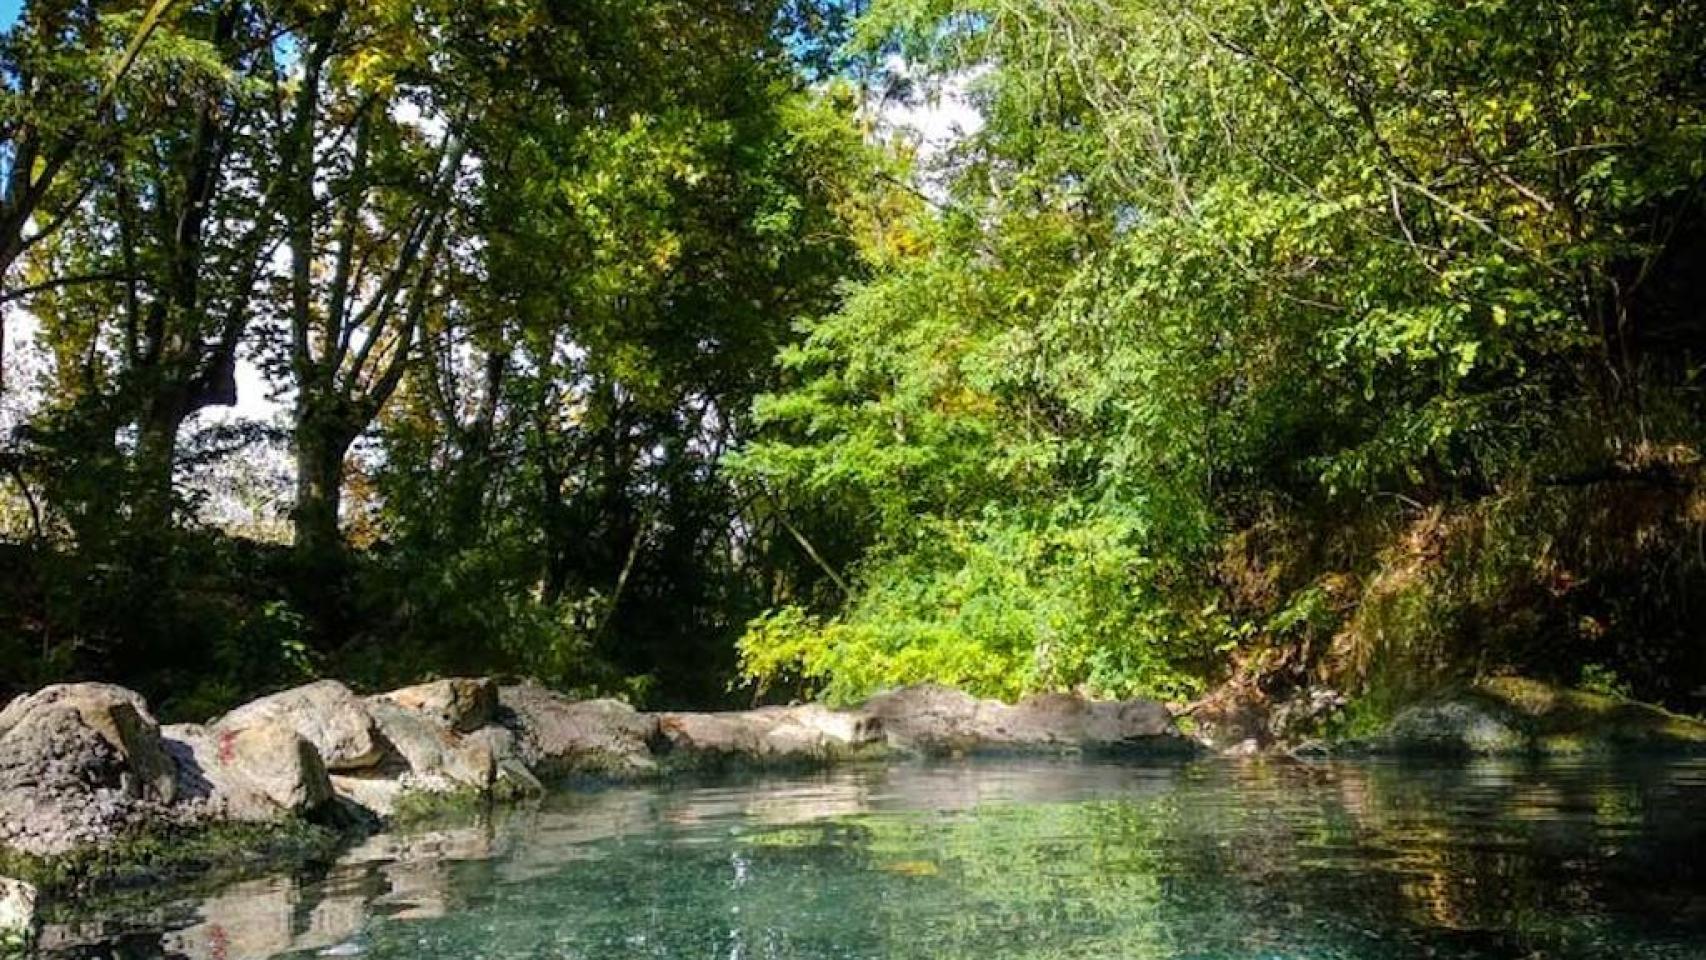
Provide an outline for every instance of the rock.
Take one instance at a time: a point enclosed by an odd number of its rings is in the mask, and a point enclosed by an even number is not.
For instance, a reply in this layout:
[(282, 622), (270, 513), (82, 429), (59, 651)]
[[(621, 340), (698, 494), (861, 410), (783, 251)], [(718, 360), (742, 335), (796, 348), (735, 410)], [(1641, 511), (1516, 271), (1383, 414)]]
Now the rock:
[(494, 762), (490, 749), (481, 742), (471, 744), (441, 724), (430, 714), (402, 707), (388, 700), (375, 700), (369, 706), (381, 737), (396, 764), (381, 763), (378, 767), (394, 774), (406, 773), (422, 781), (440, 779), (459, 786), (484, 790), (490, 786), (494, 777)]
[(383, 700), (426, 715), (445, 728), (458, 733), (470, 733), (493, 722), (498, 706), (498, 686), (488, 678), (449, 678), (400, 689), (369, 700)]
[(1706, 723), (1669, 713), (1654, 706), (1588, 692), (1563, 688), (1524, 678), (1506, 677), (1487, 680), (1400, 710), (1380, 736), (1346, 745), (1353, 750), (1407, 754), (1472, 754), (1477, 755), (1615, 753), (1706, 753)]
[(1317, 739), (1307, 739), (1292, 746), (1287, 752), (1291, 757), (1299, 759), (1323, 759), (1331, 757), (1334, 751), (1331, 745), (1325, 741)]
[(512, 799), (544, 793), (544, 787), (519, 755), (516, 735), (505, 727), (490, 726), (469, 734), (464, 743), (471, 749), (484, 750), (491, 758), (493, 780), (492, 792), (495, 799)]
[(1409, 707), (1399, 712), (1390, 724), (1376, 749), (1394, 752), (1420, 754), (1464, 754), (1487, 755), (1524, 752), (1529, 742), (1504, 712), (1484, 703), (1471, 700), (1448, 700)]
[(34, 937), (36, 921), (37, 889), (29, 884), (0, 876), (0, 956), (10, 956), (12, 951), (22, 954)]
[(1070, 694), (1039, 694), (1011, 706), (995, 700), (978, 700), (961, 691), (936, 685), (916, 685), (876, 695), (861, 710), (882, 731), (891, 747), (931, 754), (972, 752), (1077, 751), (1182, 751), (1192, 747), (1179, 735), (1171, 715), (1163, 705), (1148, 701), (1092, 701)]
[(1262, 676), (1240, 671), (1184, 710), (1191, 720), (1193, 737), (1209, 749), (1224, 752), (1242, 748), (1245, 742), (1254, 740), (1261, 751), (1283, 749), (1285, 745), (1317, 736), (1349, 702), (1345, 695), (1332, 688), (1310, 684), (1276, 683), (1271, 690), (1262, 681)]
[(745, 717), (700, 713), (668, 713), (658, 716), (660, 743), (665, 751), (673, 754), (712, 757), (735, 755), (755, 756), (759, 753), (763, 730)]
[(1706, 723), (1667, 712), (1655, 706), (1517, 677), (1498, 677), (1446, 692), (1401, 710), (1378, 736), (1344, 742), (1338, 748), (1352, 752), (1410, 754), (1549, 755), (1653, 753), (1668, 754), (1706, 753)]
[(369, 814), (380, 819), (389, 819), (395, 815), (400, 804), (410, 788), (399, 778), (371, 776), (333, 775), (331, 779), (333, 791), (340, 798), (354, 805)]
[(1638, 753), (1689, 754), (1706, 752), (1706, 723), (1671, 713), (1651, 705), (1517, 677), (1492, 678), (1405, 709), (1395, 717), (1381, 736), (1348, 745), (1354, 749), (1394, 753), (1552, 754), (1557, 755)]
[(124, 789), (136, 796), (170, 803), (173, 797), (176, 771), (161, 742), (159, 728), (141, 696), (125, 688), (103, 683), (52, 684), (33, 694), (17, 697), (0, 714), (0, 741), (39, 739), (43, 730), (53, 725), (48, 716), (61, 711), (74, 711), (83, 726), (95, 732), (117, 751), (123, 762), (127, 778)]
[(461, 736), (431, 712), (404, 707), (386, 696), (368, 702), (386, 756), (377, 764), (363, 771), (351, 771), (332, 777), (332, 789), (342, 799), (381, 819), (391, 818), (412, 798), (427, 800), (451, 796), (508, 799), (543, 792), (543, 787), (519, 756), (516, 735), (506, 727), (486, 726)]
[(802, 760), (828, 762), (869, 756), (887, 748), (881, 722), (860, 711), (835, 711), (818, 704), (803, 704), (794, 706), (761, 708), (750, 713), (764, 728), (761, 746), (766, 755), (782, 761)]
[(1007, 736), (1016, 744), (1062, 745), (1097, 750), (1114, 750), (1158, 745), (1163, 740), (1168, 747), (1178, 738), (1171, 714), (1163, 705), (1150, 701), (1090, 701), (1078, 696), (1055, 693), (1029, 697), (1010, 708), (991, 700), (980, 704), (980, 715), (996, 734)]
[(876, 721), (890, 744), (900, 749), (929, 753), (952, 753), (974, 749), (985, 739), (977, 726), (978, 700), (963, 691), (934, 684), (921, 684), (880, 693), (866, 702), (861, 709), (864, 714)]
[(137, 694), (105, 684), (70, 684), (51, 687), (13, 701), (0, 715), (0, 844), (30, 855), (53, 856), (101, 844), (143, 823), (162, 818), (176, 791), (175, 766), (165, 750), (158, 727)]
[(714, 767), (749, 764), (757, 766), (820, 764), (847, 758), (882, 743), (878, 725), (860, 713), (834, 711), (815, 704), (726, 713), (669, 713), (658, 716), (660, 750), (670, 755), (673, 765), (689, 767)]
[(105, 842), (146, 820), (137, 798), (120, 785), (125, 770), (122, 756), (104, 739), (72, 716), (59, 714), (50, 723), (51, 740), (25, 745), (0, 742), (0, 846), (41, 857), (61, 855)]
[(637, 712), (629, 705), (613, 700), (571, 701), (534, 684), (501, 687), (499, 721), (515, 734), (517, 754), (535, 776), (548, 779), (581, 776), (625, 778), (650, 774), (657, 769), (648, 744), (658, 734), (658, 719)]
[(333, 796), (328, 774), (315, 747), (284, 723), (268, 722), (215, 734), (197, 725), (177, 725), (164, 728), (165, 741), (177, 764), (180, 794), (186, 802), (198, 803), (210, 817), (254, 822), (272, 821), (288, 815), (309, 814), (322, 808)]
[(1570, 754), (1585, 752), (1692, 754), (1706, 752), (1706, 722), (1668, 712), (1656, 706), (1612, 696), (1554, 686), (1521, 677), (1499, 677), (1478, 682), (1469, 695), (1507, 712), (1521, 729), (1532, 737), (1534, 750), (1545, 753)]
[(332, 788), (339, 797), (382, 819), (394, 816), (406, 798), (461, 794), (489, 796), (498, 778), (497, 748), (511, 742), (488, 736), (462, 736), (452, 731), (453, 724), (443, 719), (440, 713), (403, 706), (388, 697), (375, 697), (368, 704), (385, 757), (366, 770), (348, 771), (332, 778)]
[(1188, 708), (1195, 738), (1207, 748), (1218, 751), (1234, 747), (1249, 739), (1266, 742), (1273, 738), (1272, 714), (1274, 707), (1268, 694), (1249, 675), (1235, 675), (1232, 679), (1216, 687)]
[(854, 748), (886, 743), (881, 722), (862, 711), (844, 711), (832, 710), (819, 704), (810, 703), (794, 706), (760, 708), (760, 712), (775, 712), (789, 723), (815, 731), (827, 738)]
[(462, 794), (491, 796), (502, 779), (505, 797), (519, 795), (537, 787), (537, 782), (513, 757), (513, 738), (504, 728), (488, 727), (467, 736), (457, 735), (430, 713), (407, 708), (385, 698), (375, 698), (369, 705), (386, 757), (366, 770), (347, 772), (332, 778), (332, 788), (339, 797), (382, 819), (392, 817), (409, 796), (427, 797)]
[(362, 770), (373, 766), (384, 757), (384, 750), (367, 705), (340, 682), (324, 680), (255, 700), (230, 712), (212, 725), (215, 736), (269, 723), (282, 723), (295, 731), (314, 746), (329, 771)]

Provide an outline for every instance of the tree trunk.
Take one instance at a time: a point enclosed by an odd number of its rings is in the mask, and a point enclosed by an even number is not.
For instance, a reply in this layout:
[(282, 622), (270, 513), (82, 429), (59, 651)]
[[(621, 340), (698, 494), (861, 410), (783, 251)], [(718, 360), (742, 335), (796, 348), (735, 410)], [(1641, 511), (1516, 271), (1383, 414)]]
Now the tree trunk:
[(344, 462), (354, 436), (336, 418), (311, 416), (299, 412), (295, 432), (297, 483), (294, 515), (295, 583), (292, 591), (297, 609), (306, 616), (321, 644), (333, 643), (346, 636), (352, 616), (349, 592), (345, 588), (348, 572), (340, 521)]
[(310, 417), (299, 416), (295, 436), (297, 479), (294, 519), (295, 546), (298, 554), (316, 567), (340, 559), (343, 545), (340, 522), (344, 462), (353, 438), (346, 430), (317, 421)]
[(135, 529), (147, 533), (167, 530), (173, 525), (174, 479), (177, 439), (185, 416), (184, 405), (173, 397), (157, 397), (149, 403), (138, 424), (137, 445), (133, 463), (135, 479), (134, 502)]

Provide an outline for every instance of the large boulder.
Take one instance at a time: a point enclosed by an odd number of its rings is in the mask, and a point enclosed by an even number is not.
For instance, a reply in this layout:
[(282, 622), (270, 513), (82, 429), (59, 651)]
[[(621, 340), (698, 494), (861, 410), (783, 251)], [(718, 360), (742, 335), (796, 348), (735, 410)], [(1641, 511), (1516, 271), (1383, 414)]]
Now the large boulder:
[(1444, 692), (1399, 711), (1380, 735), (1342, 745), (1347, 751), (1407, 754), (1531, 754), (1706, 753), (1706, 723), (1671, 713), (1651, 705), (1517, 677), (1499, 677)]
[(1092, 701), (1070, 694), (1040, 694), (1010, 705), (994, 700), (980, 700), (956, 689), (927, 683), (885, 692), (870, 699), (861, 710), (894, 748), (929, 754), (1048, 751), (1183, 751), (1191, 745), (1179, 735), (1169, 710), (1152, 701)]
[(1524, 752), (1529, 742), (1508, 712), (1494, 705), (1476, 700), (1446, 700), (1413, 706), (1400, 711), (1393, 719), (1380, 742), (1374, 745), (1381, 752), (1452, 755), (1457, 754), (1487, 755)]
[(176, 794), (175, 768), (163, 745), (158, 727), (138, 694), (106, 684), (64, 684), (18, 698), (0, 713), (0, 844), (31, 855), (53, 856), (100, 844), (160, 816)]
[(213, 732), (219, 736), (269, 724), (281, 724), (292, 729), (314, 746), (328, 770), (336, 772), (371, 768), (385, 757), (385, 751), (367, 704), (338, 681), (323, 680), (255, 700), (228, 713), (212, 725)]
[(976, 748), (984, 739), (977, 725), (979, 700), (964, 691), (936, 684), (919, 684), (884, 692), (869, 699), (860, 709), (879, 725), (890, 744), (899, 749), (928, 753), (962, 752)]
[(661, 751), (680, 757), (757, 756), (764, 731), (746, 715), (706, 713), (666, 713), (658, 715), (659, 731), (658, 743)]
[(1105, 750), (1177, 745), (1178, 736), (1171, 713), (1161, 704), (1146, 700), (1094, 701), (1068, 694), (1043, 694), (1024, 699), (1012, 707), (987, 701), (980, 705), (980, 718), (994, 738), (1015, 744)]
[(514, 732), (508, 728), (499, 726), (487, 726), (466, 736), (464, 742), (466, 748), (485, 752), (491, 759), (492, 780), (491, 791), (494, 799), (505, 800), (544, 793), (544, 787), (521, 756), (517, 738)]
[(438, 713), (407, 708), (386, 697), (375, 697), (367, 703), (385, 754), (379, 762), (364, 770), (346, 771), (332, 777), (332, 788), (339, 797), (380, 818), (392, 817), (407, 797), (458, 794), (487, 795), (497, 780), (497, 759), (488, 740), (455, 734)]
[(200, 812), (211, 818), (258, 822), (273, 821), (285, 816), (309, 814), (321, 809), (332, 797), (329, 776), (315, 747), (289, 726), (275, 721), (215, 733), (196, 725), (173, 725), (164, 729), (166, 747), (177, 763), (179, 795), (184, 803), (196, 805)]
[(370, 771), (365, 773), (350, 775), (338, 774), (331, 777), (332, 787), (335, 795), (346, 804), (352, 805), (364, 814), (379, 821), (394, 817), (406, 796), (414, 792), (401, 777), (388, 777)]
[(494, 759), (490, 751), (477, 742), (472, 744), (439, 723), (436, 715), (403, 707), (388, 699), (376, 698), (368, 704), (381, 737), (391, 755), (380, 767), (385, 772), (411, 776), (421, 781), (442, 780), (447, 784), (484, 790), (491, 785), (494, 777)]
[(424, 800), (455, 795), (466, 797), (511, 797), (538, 792), (542, 787), (517, 756), (515, 735), (502, 726), (484, 726), (464, 734), (453, 732), (456, 723), (439, 710), (404, 707), (391, 694), (369, 699), (368, 706), (386, 754), (379, 763), (365, 770), (344, 772), (332, 777), (332, 787), (337, 796), (379, 818), (392, 818), (411, 797)]
[(668, 713), (659, 715), (658, 747), (676, 766), (697, 767), (798, 765), (816, 765), (850, 758), (881, 746), (882, 738), (878, 725), (860, 713), (831, 711), (818, 704), (784, 707), (767, 707), (745, 712), (725, 713)]
[(43, 732), (55, 726), (54, 714), (75, 713), (80, 725), (100, 735), (122, 758), (125, 791), (135, 796), (167, 802), (172, 800), (175, 779), (173, 766), (162, 745), (159, 727), (139, 693), (106, 683), (72, 683), (52, 685), (13, 700), (0, 714), (0, 741), (28, 742), (40, 740)]
[(647, 775), (657, 770), (649, 745), (658, 732), (657, 718), (636, 712), (631, 706), (616, 700), (570, 701), (534, 683), (501, 687), (499, 721), (514, 733), (519, 757), (535, 775), (548, 779), (583, 776), (623, 778)]
[(454, 689), (426, 690), (428, 683), (402, 697), (385, 693), (367, 701), (385, 756), (367, 770), (342, 772), (330, 779), (335, 794), (378, 818), (394, 817), (410, 800), (422, 800), (428, 809), (435, 798), (510, 798), (538, 793), (543, 788), (518, 756), (517, 737), (504, 726), (484, 725), (460, 734), (486, 708), (460, 709), (455, 704), (479, 704), (477, 687), (461, 687), (468, 697), (454, 696)]
[(458, 733), (470, 733), (493, 722), (498, 706), (498, 687), (490, 678), (448, 678), (399, 689), (370, 700), (382, 700), (427, 716), (446, 729)]
[(1548, 754), (1572, 754), (1584, 752), (1619, 753), (1697, 754), (1706, 752), (1706, 722), (1670, 712), (1654, 705), (1614, 696), (1561, 687), (1522, 677), (1500, 677), (1483, 680), (1474, 687), (1473, 695), (1510, 712), (1518, 726), (1532, 738), (1535, 749)]

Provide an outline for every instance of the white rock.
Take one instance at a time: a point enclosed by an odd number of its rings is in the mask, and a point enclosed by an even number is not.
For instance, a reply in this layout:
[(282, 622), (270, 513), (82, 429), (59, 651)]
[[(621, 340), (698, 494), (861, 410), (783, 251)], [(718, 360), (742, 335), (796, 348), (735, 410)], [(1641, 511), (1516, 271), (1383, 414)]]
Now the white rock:
[(236, 709), (212, 724), (215, 735), (269, 723), (282, 723), (293, 729), (315, 747), (328, 770), (341, 771), (366, 769), (379, 762), (385, 754), (367, 705), (343, 684), (330, 680), (324, 680), (258, 699)]
[(0, 877), (0, 947), (4, 947), (9, 942), (27, 942), (33, 935), (36, 919), (37, 892), (34, 887), (21, 881)]

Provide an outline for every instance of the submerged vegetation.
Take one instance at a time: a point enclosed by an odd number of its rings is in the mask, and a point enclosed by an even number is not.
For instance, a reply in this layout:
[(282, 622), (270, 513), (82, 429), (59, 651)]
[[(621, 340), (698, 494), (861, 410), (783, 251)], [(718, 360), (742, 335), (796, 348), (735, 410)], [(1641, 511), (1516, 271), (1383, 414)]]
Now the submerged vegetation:
[[(1706, 679), (1706, 506), (1701, 368), (1706, 339), (1706, 9), (1633, 0), (1278, 4), (1244, 0), (472, 0), (31, 1), (0, 39), (0, 304), (5, 323), (0, 568), (0, 694), (73, 675), (126, 681), (176, 717), (202, 718), (258, 692), (328, 673), (374, 688), (437, 673), (507, 673), (662, 705), (805, 695), (847, 702), (894, 683), (933, 680), (1004, 698), (1053, 689), (1193, 702), (1219, 688), (1273, 700), (1316, 685), (1360, 697), (1349, 720), (1473, 678), (1516, 672), (1697, 712)], [(933, 145), (895, 128), (908, 108), (961, 103), (967, 130)]]

